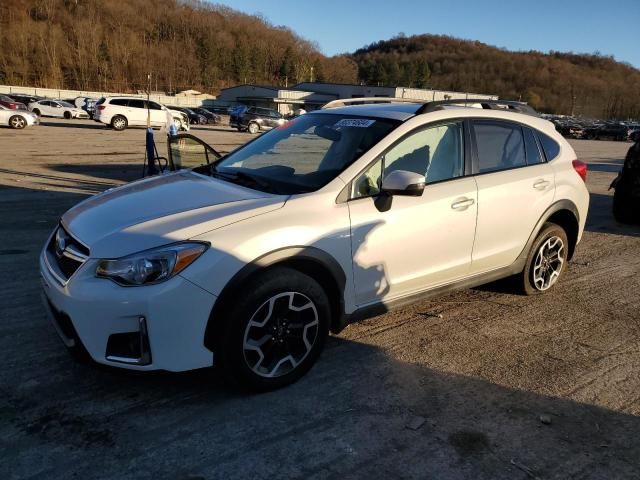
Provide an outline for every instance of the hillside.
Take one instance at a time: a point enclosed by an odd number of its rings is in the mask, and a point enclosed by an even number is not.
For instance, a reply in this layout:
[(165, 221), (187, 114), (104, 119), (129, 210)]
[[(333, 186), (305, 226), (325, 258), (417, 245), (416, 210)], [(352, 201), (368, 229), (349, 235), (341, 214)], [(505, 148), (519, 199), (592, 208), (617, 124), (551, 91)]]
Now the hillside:
[(353, 53), (329, 58), (321, 54), (316, 45), (300, 37), (289, 28), (273, 26), (260, 17), (244, 14), (229, 8), (194, 0), (1, 0), (0, 9), (0, 84), (130, 92), (147, 88), (147, 73), (152, 72), (152, 89), (171, 91), (193, 88), (214, 94), (221, 88), (239, 83), (290, 85), (312, 79), (319, 81), (409, 86), (496, 94), (503, 98), (526, 100), (541, 111), (606, 118), (640, 118), (640, 71), (606, 56), (565, 53), (511, 52), (478, 42), (433, 35), (401, 36), (372, 44)]
[(608, 118), (640, 117), (640, 71), (626, 64), (616, 62), (613, 58), (599, 55), (580, 55), (569, 53), (511, 52), (475, 41), (466, 41), (444, 36), (422, 35), (409, 37), (402, 36), (372, 44), (355, 52), (352, 56), (359, 66), (359, 76), (365, 83), (411, 86), (497, 94), (502, 98), (526, 100), (539, 110), (554, 113), (575, 114)]
[(152, 71), (152, 88), (175, 91), (185, 88), (198, 88), (209, 92), (237, 83), (282, 84), (309, 81), (313, 66), (313, 78), (317, 80), (353, 83), (357, 78), (357, 66), (345, 57), (327, 58), (311, 43), (301, 38), (288, 28), (272, 26), (259, 17), (243, 14), (228, 8), (196, 1), (170, 0), (1, 0), (0, 8), (0, 84), (115, 91), (130, 91), (146, 88), (147, 73)]

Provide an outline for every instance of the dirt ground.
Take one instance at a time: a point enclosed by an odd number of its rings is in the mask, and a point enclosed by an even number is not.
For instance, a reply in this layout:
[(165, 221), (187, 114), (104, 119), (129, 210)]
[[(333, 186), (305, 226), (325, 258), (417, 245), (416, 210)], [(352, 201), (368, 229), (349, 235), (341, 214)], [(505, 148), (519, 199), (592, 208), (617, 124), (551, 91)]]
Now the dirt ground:
[[(610, 215), (612, 198), (607, 189), (630, 143), (573, 141), (578, 157), (588, 163), (591, 206), (586, 232), (566, 275), (554, 291), (542, 297), (518, 296), (496, 284), (453, 294), (355, 324), (330, 341), (319, 363), (304, 379), (287, 389), (256, 396), (244, 396), (226, 387), (217, 372), (208, 369), (182, 374), (141, 374), (77, 365), (70, 359), (40, 305), (37, 256), (45, 240), (62, 212), (86, 196), (140, 176), (144, 151), (144, 130), (110, 131), (90, 121), (49, 121), (25, 131), (0, 130), (0, 409), (0, 479), (91, 479), (376, 478), (492, 479), (640, 478), (640, 229), (616, 224)], [(251, 137), (224, 128), (202, 127), (192, 131), (225, 152)], [(157, 132), (161, 155), (166, 151)]]

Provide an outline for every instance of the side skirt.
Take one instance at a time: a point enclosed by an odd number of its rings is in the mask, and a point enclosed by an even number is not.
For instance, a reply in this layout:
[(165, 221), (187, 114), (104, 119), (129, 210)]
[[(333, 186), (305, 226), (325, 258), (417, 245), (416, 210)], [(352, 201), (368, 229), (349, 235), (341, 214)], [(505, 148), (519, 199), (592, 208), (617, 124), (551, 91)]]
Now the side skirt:
[(519, 259), (512, 265), (478, 275), (459, 281), (385, 302), (380, 302), (364, 306), (345, 316), (344, 326), (356, 322), (392, 311), (412, 304), (456, 291), (471, 288), (505, 278), (519, 273), (523, 271), (525, 264), (526, 258), (524, 259)]

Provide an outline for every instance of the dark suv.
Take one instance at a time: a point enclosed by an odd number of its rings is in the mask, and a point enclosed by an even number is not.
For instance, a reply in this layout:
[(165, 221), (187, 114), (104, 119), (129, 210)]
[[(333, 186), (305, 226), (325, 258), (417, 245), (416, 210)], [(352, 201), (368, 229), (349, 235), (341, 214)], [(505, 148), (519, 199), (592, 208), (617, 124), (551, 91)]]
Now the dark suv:
[(230, 126), (236, 128), (240, 131), (248, 131), (253, 134), (257, 133), (262, 130), (269, 130), (284, 124), (286, 121), (281, 114), (274, 110), (264, 108), (252, 107), (238, 107), (231, 112), (230, 119)]

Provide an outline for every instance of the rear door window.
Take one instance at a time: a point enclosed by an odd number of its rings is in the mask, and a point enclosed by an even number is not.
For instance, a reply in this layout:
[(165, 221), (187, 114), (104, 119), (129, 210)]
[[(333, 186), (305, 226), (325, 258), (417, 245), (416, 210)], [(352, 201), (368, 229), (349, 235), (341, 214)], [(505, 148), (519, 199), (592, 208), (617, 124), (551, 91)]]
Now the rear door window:
[(127, 106), (128, 104), (128, 100), (124, 99), (114, 99), (110, 101), (110, 104), (117, 106)]
[(508, 122), (477, 120), (473, 122), (477, 151), (479, 173), (486, 173), (526, 166), (525, 146), (522, 129), (519, 125)]
[(129, 99), (128, 102), (128, 106), (131, 108), (141, 108), (141, 109), (145, 108), (144, 101), (140, 99), (141, 100), (135, 99)]

